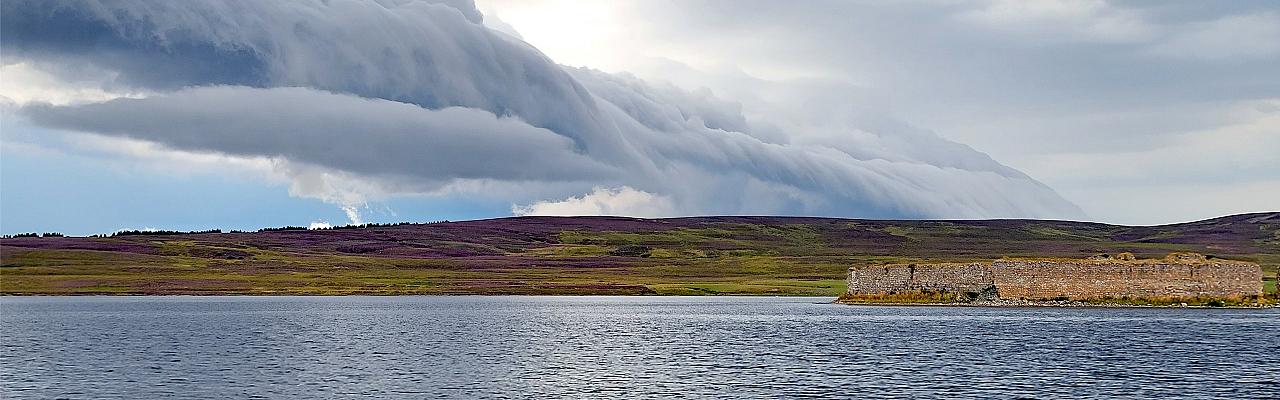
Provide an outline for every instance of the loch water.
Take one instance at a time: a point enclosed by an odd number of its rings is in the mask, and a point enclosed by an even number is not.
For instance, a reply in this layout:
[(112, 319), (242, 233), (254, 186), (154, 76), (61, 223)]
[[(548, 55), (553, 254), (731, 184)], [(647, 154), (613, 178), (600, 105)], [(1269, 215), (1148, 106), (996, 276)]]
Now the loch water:
[(0, 299), (0, 399), (295, 398), (805, 398), (1189, 398), (1278, 399), (1280, 392), (1280, 310), (906, 307), (837, 305), (825, 298), (725, 297), (14, 297)]

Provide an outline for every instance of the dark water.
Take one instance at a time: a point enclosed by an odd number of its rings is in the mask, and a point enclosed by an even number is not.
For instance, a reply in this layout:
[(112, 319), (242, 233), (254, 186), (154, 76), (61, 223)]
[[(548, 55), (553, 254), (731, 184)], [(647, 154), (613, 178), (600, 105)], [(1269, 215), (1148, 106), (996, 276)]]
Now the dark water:
[(241, 398), (632, 397), (795, 397), (1280, 398), (1280, 310), (1070, 309), (1003, 309), (912, 307), (861, 307), (827, 304), (812, 298), (502, 297), (168, 298), (78, 298), (0, 298), (3, 346), (0, 376), (2, 398)]

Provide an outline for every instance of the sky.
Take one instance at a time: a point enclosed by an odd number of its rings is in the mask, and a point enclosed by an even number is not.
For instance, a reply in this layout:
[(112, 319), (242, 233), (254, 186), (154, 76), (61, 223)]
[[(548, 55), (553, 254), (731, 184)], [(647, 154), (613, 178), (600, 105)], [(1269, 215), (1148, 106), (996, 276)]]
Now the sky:
[(194, 1), (117, 0), (113, 1), (12, 0), (0, 8), (0, 231), (87, 234), (127, 229), (254, 229), (266, 226), (475, 219), (516, 215), (622, 215), (642, 217), (733, 214), (810, 215), (873, 218), (1050, 218), (1150, 225), (1280, 208), (1280, 41), (1280, 6), (1273, 2), (933, 1), (562, 1), (558, 0)]

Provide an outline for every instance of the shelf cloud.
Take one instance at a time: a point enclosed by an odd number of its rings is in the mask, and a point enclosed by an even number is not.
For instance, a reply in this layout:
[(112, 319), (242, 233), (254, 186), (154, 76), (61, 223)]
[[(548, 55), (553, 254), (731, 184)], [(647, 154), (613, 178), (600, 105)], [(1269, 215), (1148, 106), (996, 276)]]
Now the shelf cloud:
[(505, 198), (518, 214), (594, 213), (651, 216), (706, 214), (791, 214), (901, 218), (1079, 217), (1079, 209), (1036, 180), (969, 147), (884, 116), (807, 112), (804, 117), (828, 120), (801, 128), (792, 122), (798, 115), (746, 116), (740, 104), (707, 91), (689, 91), (627, 75), (560, 66), (516, 36), (490, 29), (471, 1), (132, 1), (9, 0), (0, 5), (0, 41), (7, 63), (25, 62), (58, 76), (89, 68), (111, 72), (110, 86), (146, 95), (61, 105), (28, 103), (16, 111), (44, 127), (155, 142), (170, 149), (287, 160), (294, 168), (336, 171), (361, 182), (369, 196), (462, 193)]

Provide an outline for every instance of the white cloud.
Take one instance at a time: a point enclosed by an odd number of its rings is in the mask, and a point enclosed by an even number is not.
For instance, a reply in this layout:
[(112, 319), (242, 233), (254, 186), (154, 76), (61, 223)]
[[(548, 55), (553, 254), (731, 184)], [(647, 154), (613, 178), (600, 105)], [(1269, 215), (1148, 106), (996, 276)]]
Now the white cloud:
[(308, 230), (324, 229), (328, 229), (334, 226), (325, 221), (312, 221), (308, 226)]
[[(561, 64), (573, 66), (588, 66), (610, 70), (617, 70), (624, 65), (637, 49), (629, 44), (629, 36), (637, 26), (628, 22), (626, 12), (618, 2), (562, 0), (552, 0), (535, 3), (517, 0), (487, 0), (479, 4), (486, 12), (485, 24), (505, 33), (518, 32), (518, 37), (528, 42), (537, 44), (539, 49)], [(488, 20), (491, 15), (498, 15), (500, 22), (492, 23)]]
[(358, 207), (351, 205), (343, 205), (341, 208), (351, 223), (359, 225), (364, 223), (359, 211)]
[(276, 171), (288, 176), (290, 181), (289, 194), (293, 196), (318, 199), (330, 204), (338, 205), (347, 217), (350, 224), (362, 224), (364, 220), (360, 212), (372, 200), (379, 200), (387, 196), (382, 187), (376, 183), (349, 173), (307, 164), (292, 163), (286, 162), (278, 163)]
[(496, 11), (490, 10), (484, 13), (483, 25), (491, 29), (511, 36), (514, 38), (523, 40), (523, 37), (513, 26), (499, 18)]
[(624, 186), (612, 189), (597, 187), (590, 193), (557, 201), (544, 201), (522, 206), (518, 205), (512, 207), (512, 213), (519, 216), (563, 216), (602, 215), (647, 218), (678, 216), (675, 206), (670, 198), (653, 194)]
[(120, 91), (109, 89), (110, 83), (114, 78), (114, 74), (109, 71), (96, 70), (92, 68), (78, 70), (74, 80), (68, 80), (45, 71), (27, 62), (17, 62), (10, 64), (0, 65), (0, 99), (6, 99), (14, 105), (22, 105), (34, 103), (46, 103), (58, 105), (79, 104), (104, 101), (124, 97), (143, 97), (145, 93), (134, 91)]

